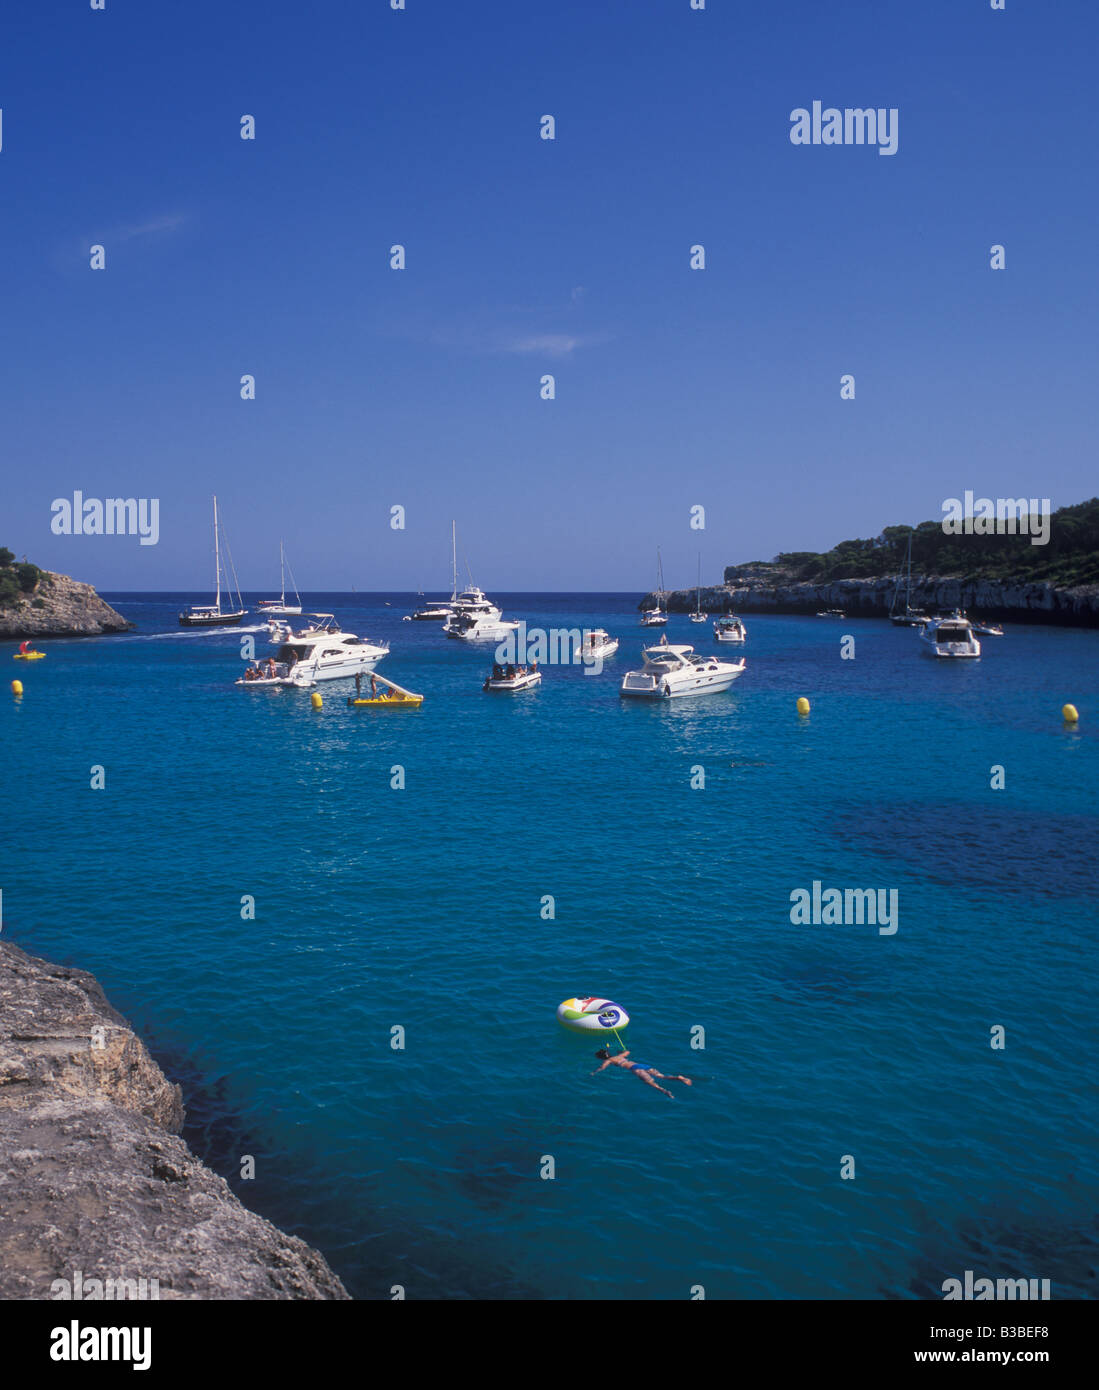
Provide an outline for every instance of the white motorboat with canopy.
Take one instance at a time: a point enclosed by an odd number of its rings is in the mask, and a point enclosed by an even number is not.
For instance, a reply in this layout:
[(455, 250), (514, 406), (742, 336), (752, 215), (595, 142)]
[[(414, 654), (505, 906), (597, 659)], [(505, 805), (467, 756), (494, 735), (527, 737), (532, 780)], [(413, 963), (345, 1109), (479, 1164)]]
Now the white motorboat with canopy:
[(721, 661), (717, 657), (696, 655), (692, 645), (667, 644), (666, 640), (644, 649), (644, 665), (640, 671), (631, 671), (624, 676), (620, 690), (622, 696), (661, 699), (726, 691), (744, 671), (746, 663), (743, 658), (738, 662)]
[(713, 629), (715, 640), (721, 643), (745, 643), (747, 636), (746, 626), (740, 617), (732, 614), (726, 614), (714, 624)]
[(581, 656), (583, 660), (590, 661), (607, 658), (613, 655), (619, 649), (619, 639), (610, 636), (604, 628), (584, 630), (581, 646)]

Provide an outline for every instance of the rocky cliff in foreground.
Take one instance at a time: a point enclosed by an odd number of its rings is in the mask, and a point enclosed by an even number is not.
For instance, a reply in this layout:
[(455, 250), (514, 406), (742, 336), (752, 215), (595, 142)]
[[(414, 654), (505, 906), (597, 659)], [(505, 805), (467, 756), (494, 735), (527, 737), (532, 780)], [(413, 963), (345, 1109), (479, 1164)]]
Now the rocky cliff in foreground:
[[(1092, 627), (1099, 626), (1099, 584), (1059, 587), (1046, 583), (972, 579), (954, 576), (913, 577), (911, 606), (932, 612), (957, 608), (991, 619)], [(818, 583), (782, 579), (770, 573), (748, 574), (734, 584), (702, 588), (701, 608), (712, 615), (732, 611), (802, 614), (841, 608), (850, 617), (887, 617), (897, 585), (896, 575), (871, 579), (839, 579)], [(671, 611), (692, 611), (696, 601), (696, 589), (684, 589), (665, 595)], [(651, 607), (657, 596), (649, 593), (639, 606)]]
[(0, 1299), (51, 1299), (53, 1281), (100, 1280), (157, 1280), (160, 1299), (346, 1299), (350, 1296), (319, 1253), (245, 1208), (222, 1179), (200, 1162), (178, 1135), (184, 1119), (180, 1087), (170, 1084), (127, 1023), (109, 1004), (96, 980), (85, 972), (53, 965), (0, 941)]
[(0, 606), (0, 639), (97, 635), (125, 631), (134, 626), (103, 600), (90, 584), (75, 581), (67, 576), (42, 571), (35, 588)]

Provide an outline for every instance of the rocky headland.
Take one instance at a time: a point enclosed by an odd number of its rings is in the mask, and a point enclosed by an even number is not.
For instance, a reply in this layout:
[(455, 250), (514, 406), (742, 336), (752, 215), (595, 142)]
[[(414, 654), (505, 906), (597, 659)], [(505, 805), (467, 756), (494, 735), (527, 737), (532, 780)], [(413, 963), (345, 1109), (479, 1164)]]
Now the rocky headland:
[(0, 1299), (40, 1300), (64, 1297), (58, 1280), (90, 1290), (96, 1281), (145, 1281), (146, 1296), (168, 1299), (348, 1299), (347, 1291), (318, 1252), (244, 1207), (223, 1179), (206, 1167), (179, 1137), (184, 1115), (180, 1087), (169, 1082), (124, 1018), (111, 1007), (94, 976), (28, 955), (10, 942), (0, 942), (0, 1277)]
[(0, 567), (0, 591), (0, 639), (87, 636), (127, 631), (134, 626), (102, 599), (91, 585), (26, 564)]
[[(1018, 621), (1088, 627), (1099, 626), (1099, 583), (1063, 587), (1044, 582), (997, 580), (951, 575), (912, 575), (911, 606), (931, 612), (961, 608), (970, 614), (1000, 621)], [(823, 582), (799, 580), (766, 564), (753, 573), (753, 566), (739, 566), (734, 582), (701, 589), (702, 610), (714, 616), (727, 611), (810, 614), (829, 609), (842, 609), (847, 617), (887, 617), (898, 585), (896, 574), (870, 578), (831, 579)], [(696, 589), (676, 590), (664, 595), (670, 611), (687, 612), (694, 610)], [(638, 607), (652, 607), (657, 594), (649, 593)]]

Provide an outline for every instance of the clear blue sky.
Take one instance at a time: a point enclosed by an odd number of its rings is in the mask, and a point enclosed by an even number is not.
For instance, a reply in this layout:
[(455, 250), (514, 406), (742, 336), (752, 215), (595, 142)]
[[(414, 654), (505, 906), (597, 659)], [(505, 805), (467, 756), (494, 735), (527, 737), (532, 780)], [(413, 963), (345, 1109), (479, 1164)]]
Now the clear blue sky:
[[(271, 589), (282, 535), (302, 589), (447, 589), (451, 516), (477, 582), (491, 589), (649, 589), (659, 543), (669, 586), (718, 577), (726, 564), (878, 533), (884, 525), (939, 517), (947, 495), (1050, 496), (1057, 507), (1095, 494), (1097, 312), (1094, 69), (1099, 27), (1094, 0), (1009, 0), (1002, 14), (980, 0), (846, 0), (843, 4), (665, 0), (414, 0), (399, 14), (384, 0), (109, 0), (103, 14), (73, 3), (8, 6), (0, 51), (2, 312), (0, 544), (106, 589), (208, 589), (210, 493), (218, 492), (243, 588)], [(160, 498), (161, 542), (51, 536), (50, 501), (82, 493)], [(813, 103), (899, 108), (899, 153), (791, 145), (789, 112)], [(987, 268), (993, 242), (1007, 246), (1006, 272)], [(688, 247), (706, 245), (707, 270), (689, 271)], [(388, 247), (406, 245), (408, 269), (389, 270)], [(557, 376), (557, 400), (539, 400), (541, 373)], [(256, 374), (257, 400), (241, 402), (239, 377)], [(88, 268), (93, 242), (107, 247), (107, 271)], [(556, 116), (557, 141), (538, 139), (542, 114)], [(390, 505), (407, 507), (406, 531), (389, 529)], [(691, 505), (706, 506), (706, 531), (688, 529)], [(238, 138), (243, 113), (257, 118), (256, 142)], [(856, 401), (839, 399), (841, 374), (855, 375)]]

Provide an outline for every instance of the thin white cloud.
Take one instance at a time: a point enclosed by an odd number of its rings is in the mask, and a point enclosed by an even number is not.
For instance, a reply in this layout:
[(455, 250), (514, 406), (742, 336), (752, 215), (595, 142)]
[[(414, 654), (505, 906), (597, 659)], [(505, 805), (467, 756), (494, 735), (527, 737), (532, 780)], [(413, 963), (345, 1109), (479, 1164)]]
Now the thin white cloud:
[(119, 239), (126, 241), (139, 237), (159, 234), (173, 231), (182, 225), (186, 218), (181, 214), (171, 214), (150, 220), (144, 223), (122, 228), (117, 234)]
[(535, 334), (512, 340), (505, 345), (505, 351), (522, 354), (534, 353), (558, 357), (567, 355), (583, 344), (584, 339), (572, 335), (547, 333)]

